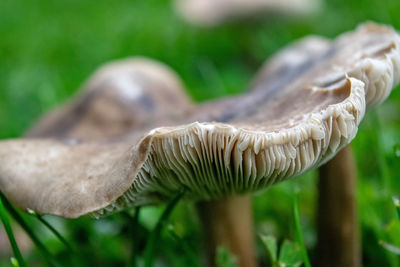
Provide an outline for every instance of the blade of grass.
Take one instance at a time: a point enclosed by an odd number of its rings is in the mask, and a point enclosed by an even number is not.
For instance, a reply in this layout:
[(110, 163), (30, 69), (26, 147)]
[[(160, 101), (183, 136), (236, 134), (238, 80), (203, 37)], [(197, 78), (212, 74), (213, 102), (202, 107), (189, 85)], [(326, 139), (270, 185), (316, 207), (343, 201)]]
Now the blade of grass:
[(3, 194), (3, 193), (0, 192), (0, 198), (2, 201), (5, 207), (9, 213), (15, 220), (24, 230), (42, 253), (46, 262), (50, 265), (53, 266), (60, 266), (60, 265), (54, 257), (47, 249), (28, 225), (19, 213), (15, 209)]
[(169, 233), (176, 243), (178, 243), (186, 255), (190, 258), (192, 266), (193, 267), (200, 267), (203, 266), (199, 263), (198, 258), (198, 257), (192, 248), (188, 245), (186, 241), (177, 234), (174, 230), (174, 229), (173, 225), (168, 225), (167, 229)]
[(395, 144), (393, 147), (394, 156), (400, 158), (400, 144)]
[(16, 258), (12, 257), (11, 256), (10, 261), (11, 265), (14, 267), (20, 267), (21, 266)]
[(10, 222), (8, 218), (6, 210), (3, 204), (3, 202), (1, 198), (0, 200), (0, 217), (5, 229), (14, 254), (15, 258), (17, 261), (19, 266), (26, 266), (21, 253), (15, 239)]
[(385, 155), (383, 148), (383, 140), (382, 133), (381, 120), (379, 117), (379, 115), (376, 110), (369, 112), (374, 124), (376, 137), (377, 154), (376, 157), (378, 161), (381, 174), (381, 176), (383, 183), (384, 195), (389, 196), (390, 196), (391, 189), (392, 187), (391, 182), (390, 171)]
[(388, 243), (381, 240), (380, 239), (379, 244), (387, 250), (396, 255), (400, 255), (400, 248), (391, 244)]
[(296, 191), (293, 195), (293, 212), (295, 224), (296, 234), (297, 243), (301, 246), (300, 247), (304, 262), (305, 267), (311, 267), (311, 266), (307, 252), (304, 242), (302, 234), (300, 220), (298, 202), (298, 194)]
[(400, 201), (398, 197), (393, 197), (393, 201), (398, 215), (398, 219), (400, 220)]
[(71, 253), (73, 250), (69, 243), (68, 242), (57, 230), (40, 215), (35, 212), (32, 210), (28, 210), (28, 212), (38, 219), (41, 223), (45, 225), (65, 246)]
[(154, 266), (155, 251), (156, 243), (158, 240), (160, 236), (161, 231), (172, 211), (184, 194), (186, 190), (184, 189), (177, 193), (177, 194), (168, 204), (157, 223), (154, 229), (150, 235), (150, 237), (145, 249), (144, 256), (145, 263), (144, 266), (146, 267), (150, 267)]
[(140, 207), (136, 207), (134, 216), (131, 215), (127, 212), (125, 212), (125, 217), (128, 219), (129, 223), (129, 232), (131, 243), (131, 254), (129, 262), (130, 262), (129, 266), (134, 267), (138, 266), (137, 260), (139, 245), (140, 240), (137, 239), (136, 233), (135, 229), (137, 229), (139, 225), (139, 223)]

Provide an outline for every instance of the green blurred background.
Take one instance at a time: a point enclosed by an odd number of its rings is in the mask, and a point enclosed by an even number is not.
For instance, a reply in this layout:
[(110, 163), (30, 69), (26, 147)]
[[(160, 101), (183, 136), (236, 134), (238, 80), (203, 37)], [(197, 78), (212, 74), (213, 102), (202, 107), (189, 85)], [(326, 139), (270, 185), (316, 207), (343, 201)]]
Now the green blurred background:
[[(307, 18), (298, 18), (267, 15), (258, 19), (236, 21), (216, 28), (201, 29), (186, 23), (175, 13), (170, 1), (154, 0), (131, 0), (111, 1), (67, 0), (63, 1), (49, 0), (0, 0), (0, 139), (18, 137), (42, 114), (61, 104), (75, 93), (86, 78), (100, 65), (111, 60), (138, 55), (150, 57), (165, 63), (178, 72), (193, 99), (199, 101), (242, 92), (246, 89), (253, 75), (265, 60), (285, 45), (298, 38), (311, 34), (320, 35), (332, 38), (345, 31), (354, 29), (359, 23), (369, 20), (392, 25), (400, 30), (400, 1), (396, 0), (349, 0), (325, 1), (320, 11)], [(363, 260), (365, 266), (400, 266), (400, 257), (380, 246), (379, 241), (383, 240), (400, 247), (400, 224), (397, 220), (392, 198), (400, 193), (400, 90), (394, 90), (388, 101), (366, 116), (352, 145), (357, 159), (359, 180), (358, 185), (358, 202), (362, 236)], [(292, 197), (294, 190), (299, 189), (301, 223), (306, 245), (312, 259), (316, 240), (315, 227), (315, 171), (276, 186), (254, 197), (255, 232), (271, 234), (280, 239), (294, 239), (294, 225), (292, 215)], [(100, 220), (85, 218), (74, 220), (65, 220), (52, 217), (47, 217), (84, 256), (74, 260), (74, 265), (86, 266), (93, 263), (97, 266), (125, 265), (129, 257), (130, 230), (127, 218), (119, 214)], [(179, 237), (178, 241), (165, 231), (159, 245), (159, 257), (157, 263), (161, 266), (186, 266), (194, 260), (182, 247), (183, 241), (199, 258), (202, 252), (201, 234), (197, 216), (191, 203), (180, 203), (174, 212), (170, 221)], [(32, 226), (52, 252), (69, 265), (72, 259), (62, 258), (67, 255), (62, 245), (37, 222), (29, 219)], [(140, 220), (142, 228), (137, 239), (144, 241), (148, 230), (152, 229), (163, 207), (143, 208)], [(36, 248), (30, 249), (28, 241), (24, 256), (31, 265), (42, 265), (44, 260)], [(0, 266), (8, 266), (11, 254), (0, 250)], [(266, 261), (266, 250), (258, 243), (258, 253), (262, 261)]]

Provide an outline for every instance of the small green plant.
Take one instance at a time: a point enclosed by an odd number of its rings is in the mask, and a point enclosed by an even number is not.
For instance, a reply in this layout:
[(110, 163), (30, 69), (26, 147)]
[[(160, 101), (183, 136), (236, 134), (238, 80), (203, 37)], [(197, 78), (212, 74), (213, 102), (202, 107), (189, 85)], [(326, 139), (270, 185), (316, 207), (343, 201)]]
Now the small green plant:
[(266, 248), (269, 255), (270, 261), (271, 266), (276, 267), (296, 267), (300, 266), (303, 262), (303, 256), (299, 245), (289, 240), (284, 240), (279, 246), (277, 240), (274, 236), (270, 236), (260, 235), (261, 240)]

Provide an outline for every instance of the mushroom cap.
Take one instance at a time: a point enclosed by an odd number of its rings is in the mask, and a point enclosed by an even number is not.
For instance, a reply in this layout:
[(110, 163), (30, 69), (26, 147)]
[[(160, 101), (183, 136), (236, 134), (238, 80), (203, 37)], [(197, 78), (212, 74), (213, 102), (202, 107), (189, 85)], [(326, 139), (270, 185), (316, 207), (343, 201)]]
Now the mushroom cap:
[(155, 123), (168, 125), (173, 121), (182, 119), (183, 115), (190, 109), (192, 105), (179, 78), (173, 70), (163, 64), (147, 58), (136, 57), (110, 62), (99, 68), (85, 84), (78, 95), (71, 101), (42, 118), (27, 132), (26, 136), (31, 137), (76, 138), (74, 139), (96, 141), (118, 139), (135, 130), (148, 130)]
[(303, 39), (287, 47), (268, 62), (258, 74), (249, 92), (241, 96), (212, 101), (189, 108), (182, 118), (168, 121), (169, 127), (161, 121), (148, 122), (148, 130), (136, 130), (117, 140), (90, 141), (89, 137), (83, 142), (55, 137), (51, 139), (25, 139), (0, 142), (0, 189), (18, 206), (31, 209), (39, 213), (48, 213), (66, 217), (75, 217), (87, 214), (98, 216), (109, 214), (130, 206), (158, 203), (168, 199), (183, 187), (187, 188), (185, 198), (195, 200), (205, 200), (233, 194), (241, 194), (260, 190), (320, 165), (331, 158), (354, 138), (366, 109), (384, 100), (399, 82), (400, 74), (400, 37), (391, 27), (368, 23), (331, 41), (315, 37)]
[(229, 20), (240, 17), (253, 17), (256, 15), (271, 14), (278, 13), (281, 15), (309, 15), (319, 9), (321, 0), (245, 0), (247, 1), (239, 0), (175, 0), (174, 2), (175, 8), (180, 15), (190, 23), (201, 26), (214, 26)]

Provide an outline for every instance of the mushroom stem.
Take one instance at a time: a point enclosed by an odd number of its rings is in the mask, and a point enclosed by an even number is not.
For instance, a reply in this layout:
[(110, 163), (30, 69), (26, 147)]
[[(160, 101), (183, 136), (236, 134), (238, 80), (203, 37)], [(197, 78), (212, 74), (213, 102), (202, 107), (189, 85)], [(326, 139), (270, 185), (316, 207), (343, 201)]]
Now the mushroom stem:
[(251, 196), (231, 196), (222, 199), (200, 202), (197, 205), (203, 226), (206, 245), (207, 261), (207, 266), (216, 266), (216, 251), (217, 247), (222, 245), (227, 247), (237, 259), (240, 266), (252, 267), (257, 265), (255, 255), (253, 231)]
[(356, 180), (357, 176), (354, 158), (352, 151), (349, 147), (345, 147), (331, 160), (319, 168), (319, 180), (318, 189), (319, 193), (318, 202), (317, 227), (318, 236), (317, 247), (317, 262), (316, 266), (351, 266), (356, 267), (361, 266), (360, 243), (359, 227), (357, 218), (356, 199)]

